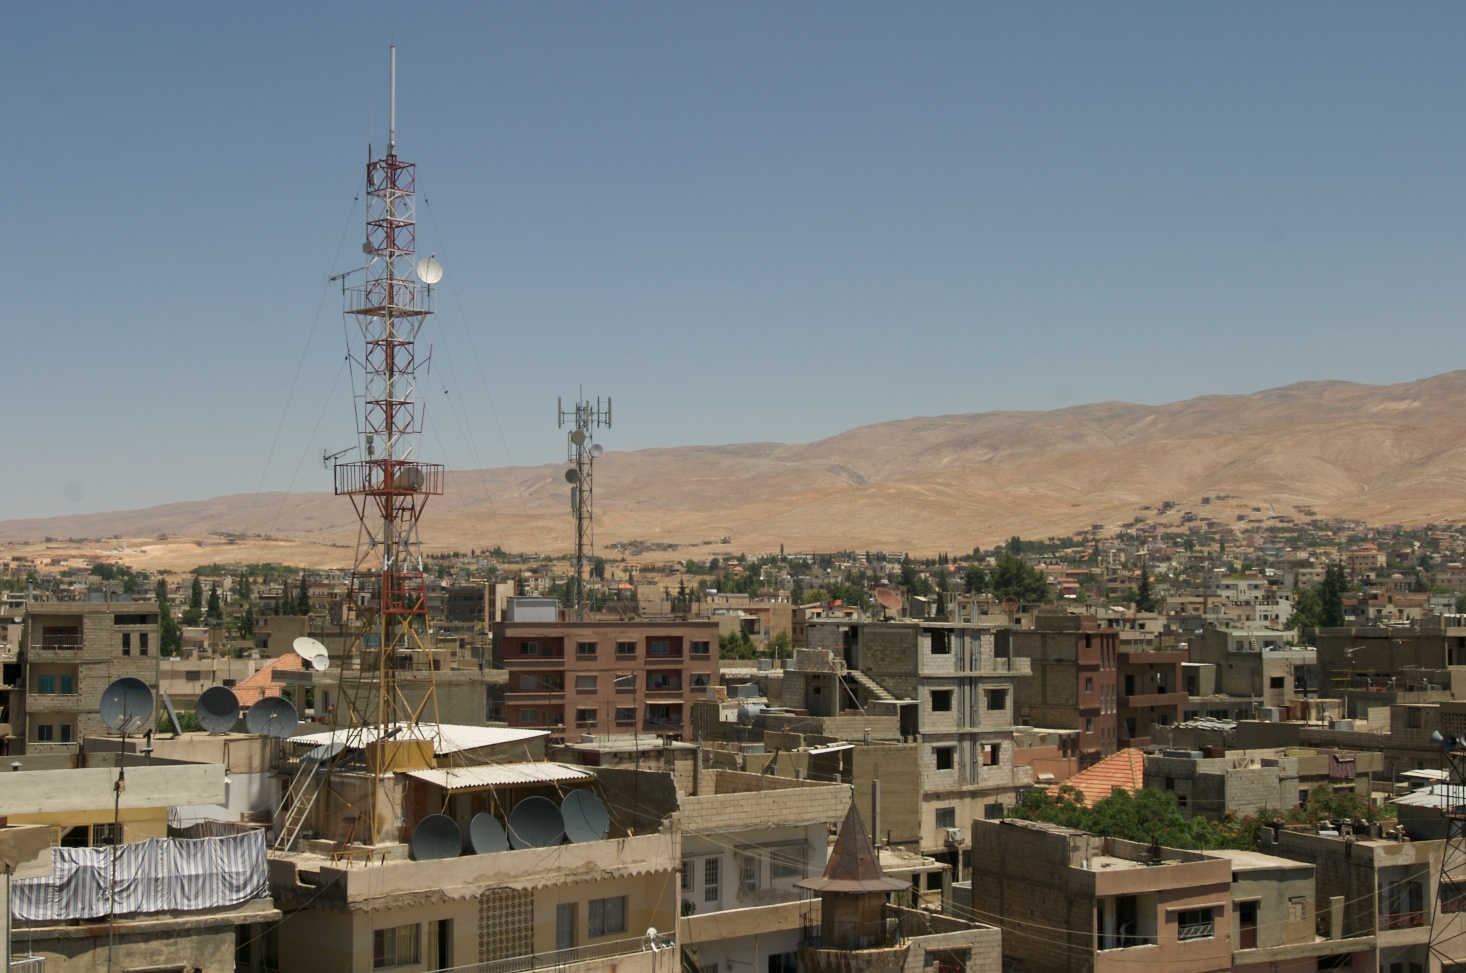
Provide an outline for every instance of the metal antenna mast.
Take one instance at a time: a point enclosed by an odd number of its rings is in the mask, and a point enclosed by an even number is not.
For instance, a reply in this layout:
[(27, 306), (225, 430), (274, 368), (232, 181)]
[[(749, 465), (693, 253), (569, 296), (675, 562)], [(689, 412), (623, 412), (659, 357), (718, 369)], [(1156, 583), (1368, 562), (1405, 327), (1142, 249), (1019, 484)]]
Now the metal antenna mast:
[[(400, 160), (395, 153), (396, 63), (394, 46), (390, 56), (389, 145), (387, 155), (367, 164), (366, 274), (362, 285), (345, 288), (345, 312), (357, 325), (363, 341), (358, 360), (364, 379), (360, 434), (362, 461), (335, 464), (335, 494), (350, 496), (362, 525), (351, 586), (351, 599), (363, 621), (360, 659), (363, 672), (375, 667), (375, 723), (383, 727), (398, 722), (417, 723), (431, 703), (437, 721), (431, 657), (425, 642), (426, 585), (417, 526), (428, 497), (442, 493), (443, 465), (417, 462), (412, 457), (424, 416), (415, 394), (416, 358), (415, 341), (432, 309), (432, 287), (441, 277), (441, 266), (431, 257), (415, 265), (415, 164)], [(399, 692), (396, 673), (403, 668), (427, 670), (427, 690), (415, 708)], [(376, 843), (381, 823), (376, 804), (379, 787), (373, 788), (372, 841)]]
[(573, 597), (577, 621), (585, 621), (585, 556), (587, 537), (592, 532), (593, 463), (603, 452), (602, 446), (593, 442), (593, 430), (598, 427), (610, 428), (612, 424), (612, 400), (607, 396), (603, 407), (599, 397), (594, 404), (587, 400), (576, 401), (571, 411), (563, 409), (563, 400), (557, 400), (557, 417), (560, 428), (571, 425), (567, 446), (567, 461), (575, 464), (565, 472), (566, 481), (571, 484), (570, 500), (576, 527), (574, 565)]

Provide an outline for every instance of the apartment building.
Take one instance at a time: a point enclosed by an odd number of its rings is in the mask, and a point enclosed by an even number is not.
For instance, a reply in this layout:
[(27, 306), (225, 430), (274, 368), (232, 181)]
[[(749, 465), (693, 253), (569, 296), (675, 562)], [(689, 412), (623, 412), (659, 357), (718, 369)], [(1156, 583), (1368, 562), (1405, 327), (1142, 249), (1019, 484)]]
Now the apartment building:
[(1182, 676), (1182, 664), (1187, 661), (1187, 652), (1178, 650), (1139, 649), (1118, 651), (1117, 659), (1119, 747), (1144, 747), (1151, 746), (1154, 727), (1173, 725), (1181, 721), (1187, 697)]
[(1033, 675), (1016, 686), (1016, 718), (1023, 725), (1078, 731), (1080, 769), (1091, 765), (1116, 751), (1120, 741), (1118, 658), (1118, 631), (1100, 627), (1093, 615), (1035, 615), (1033, 629), (998, 629), (995, 633), (996, 650), (1015, 659), (1027, 659)]
[(719, 675), (718, 624), (710, 621), (641, 621), (629, 622), (505, 621), (493, 625), (493, 664), (508, 673), (505, 685), (490, 688), (490, 717), (514, 727), (545, 729), (555, 741), (579, 739), (583, 734), (644, 733), (678, 741), (688, 735), (692, 701), (705, 698)]
[(156, 689), (159, 646), (157, 605), (150, 602), (47, 602), (30, 604), (24, 618), (19, 671), (13, 673), (24, 692), (11, 694), (11, 721), (16, 740), (10, 752), (27, 754), (75, 752), (84, 736), (104, 736), (109, 732), (98, 709), (103, 691), (114, 680), (125, 676), (137, 678)]

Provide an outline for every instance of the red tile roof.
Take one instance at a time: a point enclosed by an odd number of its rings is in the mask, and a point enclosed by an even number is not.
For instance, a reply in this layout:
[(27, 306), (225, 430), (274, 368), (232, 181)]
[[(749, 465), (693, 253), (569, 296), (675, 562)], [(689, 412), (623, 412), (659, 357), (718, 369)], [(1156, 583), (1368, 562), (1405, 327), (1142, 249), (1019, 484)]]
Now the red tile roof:
[(1133, 792), (1143, 787), (1144, 765), (1144, 752), (1138, 749), (1128, 748), (1121, 750), (1062, 782), (1051, 787), (1049, 793), (1057, 793), (1058, 787), (1072, 787), (1083, 793), (1086, 805), (1091, 806), (1110, 795), (1114, 789), (1118, 788)]
[(234, 686), (233, 691), (241, 707), (246, 708), (266, 697), (277, 697), (281, 695), (283, 685), (273, 680), (276, 672), (303, 670), (305, 660), (293, 653), (273, 660), (252, 675)]

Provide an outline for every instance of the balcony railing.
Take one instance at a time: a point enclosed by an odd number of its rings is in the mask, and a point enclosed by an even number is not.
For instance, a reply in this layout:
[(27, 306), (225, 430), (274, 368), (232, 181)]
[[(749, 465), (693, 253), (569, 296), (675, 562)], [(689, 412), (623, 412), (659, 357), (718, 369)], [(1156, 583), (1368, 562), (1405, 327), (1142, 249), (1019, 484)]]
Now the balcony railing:
[(37, 955), (16, 956), (12, 955), (9, 966), (9, 973), (45, 973), (45, 957)]
[(1381, 914), (1379, 924), (1381, 928), (1390, 929), (1399, 929), (1419, 927), (1426, 924), (1425, 914), (1422, 910), (1413, 912), (1394, 912)]
[(634, 954), (645, 951), (673, 950), (677, 945), (675, 933), (659, 933), (654, 941), (644, 936), (484, 962), (449, 968), (437, 968), (432, 973), (515, 973), (544, 969), (562, 969), (573, 964)]

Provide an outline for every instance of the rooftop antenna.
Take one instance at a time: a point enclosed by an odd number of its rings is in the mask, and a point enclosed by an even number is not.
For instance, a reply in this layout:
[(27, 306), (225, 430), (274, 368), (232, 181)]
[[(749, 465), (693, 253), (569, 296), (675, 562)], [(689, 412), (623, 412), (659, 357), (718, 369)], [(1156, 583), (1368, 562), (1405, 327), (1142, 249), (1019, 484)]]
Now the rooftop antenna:
[(612, 424), (612, 399), (607, 397), (603, 405), (599, 398), (593, 403), (584, 399), (576, 402), (571, 410), (564, 410), (563, 400), (557, 400), (557, 419), (561, 429), (569, 422), (572, 428), (568, 434), (567, 461), (574, 465), (565, 471), (565, 479), (571, 485), (570, 500), (575, 522), (575, 545), (573, 598), (577, 621), (585, 621), (584, 576), (587, 536), (593, 539), (592, 522), (592, 485), (594, 460), (603, 454), (603, 448), (592, 440), (594, 429), (599, 427), (610, 428)]
[[(414, 454), (423, 425), (423, 407), (416, 395), (416, 374), (427, 360), (418, 356), (415, 342), (433, 309), (432, 286), (443, 272), (435, 259), (415, 264), (415, 165), (396, 156), (396, 46), (389, 56), (389, 142), (386, 156), (370, 160), (366, 172), (366, 266), (359, 284), (344, 285), (344, 312), (359, 330), (361, 343), (350, 350), (362, 374), (359, 460), (334, 464), (335, 494), (350, 497), (361, 526), (347, 605), (355, 612), (356, 632), (346, 657), (355, 656), (359, 678), (353, 690), (343, 674), (339, 685), (347, 705), (336, 706), (334, 719), (347, 719), (346, 734), (364, 734), (366, 725), (414, 724), (439, 718), (426, 629), (427, 589), (417, 525), (429, 497), (442, 494), (444, 466), (416, 461)], [(371, 789), (370, 842), (377, 845), (391, 820), (377, 786)], [(405, 668), (426, 673), (425, 686), (410, 701), (398, 687), (398, 673)], [(311, 645), (297, 651), (312, 668), (327, 660), (324, 652)], [(378, 763), (375, 775), (390, 774)]]

